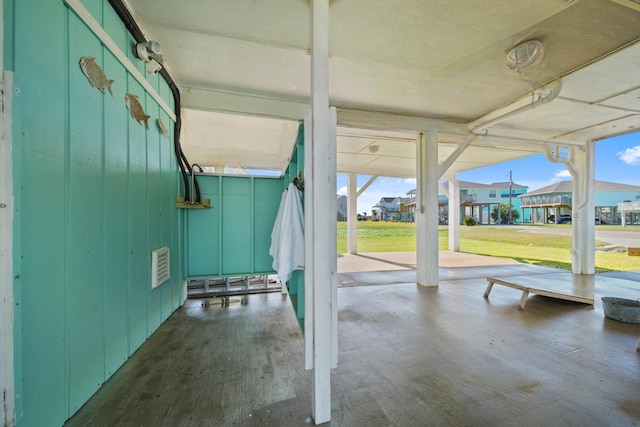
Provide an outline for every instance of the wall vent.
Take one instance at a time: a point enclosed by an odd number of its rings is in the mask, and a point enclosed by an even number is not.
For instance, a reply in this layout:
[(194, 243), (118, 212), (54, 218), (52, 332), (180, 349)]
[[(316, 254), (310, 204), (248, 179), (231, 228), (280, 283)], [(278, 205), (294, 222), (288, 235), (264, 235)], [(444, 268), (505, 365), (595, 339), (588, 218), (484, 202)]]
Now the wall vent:
[(151, 289), (155, 288), (170, 278), (170, 254), (169, 247), (166, 246), (152, 251), (152, 258), (151, 281)]

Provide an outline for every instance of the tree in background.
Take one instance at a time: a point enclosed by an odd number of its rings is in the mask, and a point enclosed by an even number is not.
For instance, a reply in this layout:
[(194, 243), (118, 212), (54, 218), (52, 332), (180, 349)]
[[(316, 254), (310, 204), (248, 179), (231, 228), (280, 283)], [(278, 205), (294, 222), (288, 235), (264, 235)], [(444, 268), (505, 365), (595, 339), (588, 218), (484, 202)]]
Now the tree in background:
[[(495, 206), (491, 213), (491, 217), (496, 223), (500, 219), (499, 224), (509, 224), (509, 206), (505, 204), (500, 204), (499, 206)], [(519, 219), (520, 215), (517, 209), (511, 208), (511, 223), (515, 223)], [(498, 214), (498, 207), (500, 210), (500, 214)]]

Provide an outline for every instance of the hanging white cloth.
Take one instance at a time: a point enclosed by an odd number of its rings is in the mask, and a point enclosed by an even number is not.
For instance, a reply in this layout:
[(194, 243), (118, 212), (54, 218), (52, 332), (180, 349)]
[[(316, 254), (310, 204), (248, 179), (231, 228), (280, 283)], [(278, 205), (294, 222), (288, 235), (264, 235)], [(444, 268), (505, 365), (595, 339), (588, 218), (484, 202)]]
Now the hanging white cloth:
[(273, 259), (272, 267), (277, 273), (279, 279), (284, 286), (291, 277), (292, 271), (304, 269), (304, 217), (300, 193), (294, 184), (290, 184), (288, 188), (283, 194), (274, 226), (271, 235), (271, 244), (269, 252)]

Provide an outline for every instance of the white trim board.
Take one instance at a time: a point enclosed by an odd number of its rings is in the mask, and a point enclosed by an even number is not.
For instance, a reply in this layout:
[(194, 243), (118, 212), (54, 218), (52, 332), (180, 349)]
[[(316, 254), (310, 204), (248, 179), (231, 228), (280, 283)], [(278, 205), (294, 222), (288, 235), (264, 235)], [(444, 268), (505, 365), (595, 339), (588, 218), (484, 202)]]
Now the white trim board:
[[(1, 237), (0, 242), (0, 396), (0, 424), (11, 427), (15, 421), (14, 375), (13, 310), (13, 251), (13, 236), (12, 232), (14, 203), (12, 173), (12, 119), (11, 115), (12, 73), (2, 70), (2, 112), (0, 116), (0, 231)], [(0, 4), (0, 24), (2, 16), (2, 9)]]

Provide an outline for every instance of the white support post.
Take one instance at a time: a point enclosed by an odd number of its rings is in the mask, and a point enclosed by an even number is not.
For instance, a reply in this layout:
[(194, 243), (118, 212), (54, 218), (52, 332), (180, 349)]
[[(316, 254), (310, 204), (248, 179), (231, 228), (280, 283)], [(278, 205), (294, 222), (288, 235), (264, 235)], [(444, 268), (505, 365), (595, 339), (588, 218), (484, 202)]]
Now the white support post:
[[(336, 368), (338, 359), (338, 316), (337, 285), (338, 281), (337, 272), (337, 221), (335, 220), (336, 204), (336, 198), (329, 198), (329, 204), (328, 209), (330, 213), (333, 212), (333, 220), (330, 221), (331, 227), (329, 257), (330, 262), (331, 288), (330, 296), (331, 328), (331, 337), (330, 368)], [(329, 136), (330, 168), (328, 172), (328, 187), (333, 189), (334, 195), (337, 184), (337, 110), (334, 106), (329, 109)]]
[(589, 141), (585, 146), (586, 155), (585, 162), (585, 178), (587, 179), (586, 188), (586, 194), (587, 200), (585, 201), (584, 212), (585, 239), (584, 243), (585, 247), (585, 255), (586, 265), (583, 274), (594, 275), (595, 273), (595, 183), (595, 166), (596, 158), (595, 141)]
[(425, 197), (425, 188), (427, 185), (425, 169), (426, 167), (426, 140), (423, 133), (420, 133), (416, 142), (416, 206), (415, 213), (416, 235), (416, 267), (417, 283), (424, 285), (427, 283), (427, 260), (426, 256), (427, 250), (426, 239), (422, 238), (426, 232)]
[(448, 180), (449, 193), (448, 206), (448, 247), (449, 251), (460, 252), (460, 186), (457, 177)]
[(331, 122), (331, 112), (329, 106), (329, 0), (312, 0), (311, 96), (312, 110), (312, 157), (305, 159), (307, 167), (311, 167), (313, 171), (313, 223), (310, 229), (306, 229), (307, 239), (312, 239), (314, 244), (312, 281), (308, 284), (312, 288), (313, 304), (313, 312), (304, 314), (313, 316), (313, 342), (312, 411), (315, 424), (321, 424), (331, 420), (330, 373), (334, 352), (332, 348), (336, 305), (334, 304), (335, 294), (336, 236), (335, 182), (336, 166), (336, 124)]
[(347, 190), (348, 205), (347, 216), (347, 252), (350, 254), (357, 254), (357, 199), (358, 195), (357, 188), (357, 173), (348, 173)]
[(416, 271), (417, 277), (417, 283), (422, 286), (437, 287), (439, 278), (438, 263), (438, 139), (437, 132), (427, 132), (426, 138), (422, 132), (417, 142), (416, 164), (417, 180), (416, 224), (417, 248), (416, 255), (417, 261)]
[(572, 148), (571, 153), (571, 160), (575, 170), (573, 178), (572, 213), (572, 235), (573, 239), (572, 258), (572, 270), (574, 274), (591, 275), (595, 274), (595, 179), (595, 160), (593, 142), (588, 142), (583, 150)]
[(313, 158), (313, 128), (311, 112), (310, 111), (304, 122), (304, 158), (306, 162), (305, 171), (304, 212), (305, 236), (305, 259), (304, 282), (305, 289), (304, 296), (304, 337), (305, 369), (312, 370), (314, 365), (314, 288), (312, 285), (314, 281), (313, 275), (315, 270), (314, 261), (314, 242), (311, 232), (313, 229), (315, 219), (314, 214), (314, 180), (312, 160)]
[[(13, 289), (13, 233), (13, 214), (14, 206), (12, 173), (12, 102), (11, 98), (12, 90), (12, 74), (0, 68), (1, 75), (2, 112), (0, 116), (0, 232), (1, 237), (0, 242), (0, 388), (1, 392), (0, 403), (0, 425), (11, 426), (15, 423), (14, 365), (13, 316), (14, 312)], [(0, 67), (2, 66), (2, 38), (0, 34)], [(2, 4), (0, 0), (0, 23), (2, 16)]]

